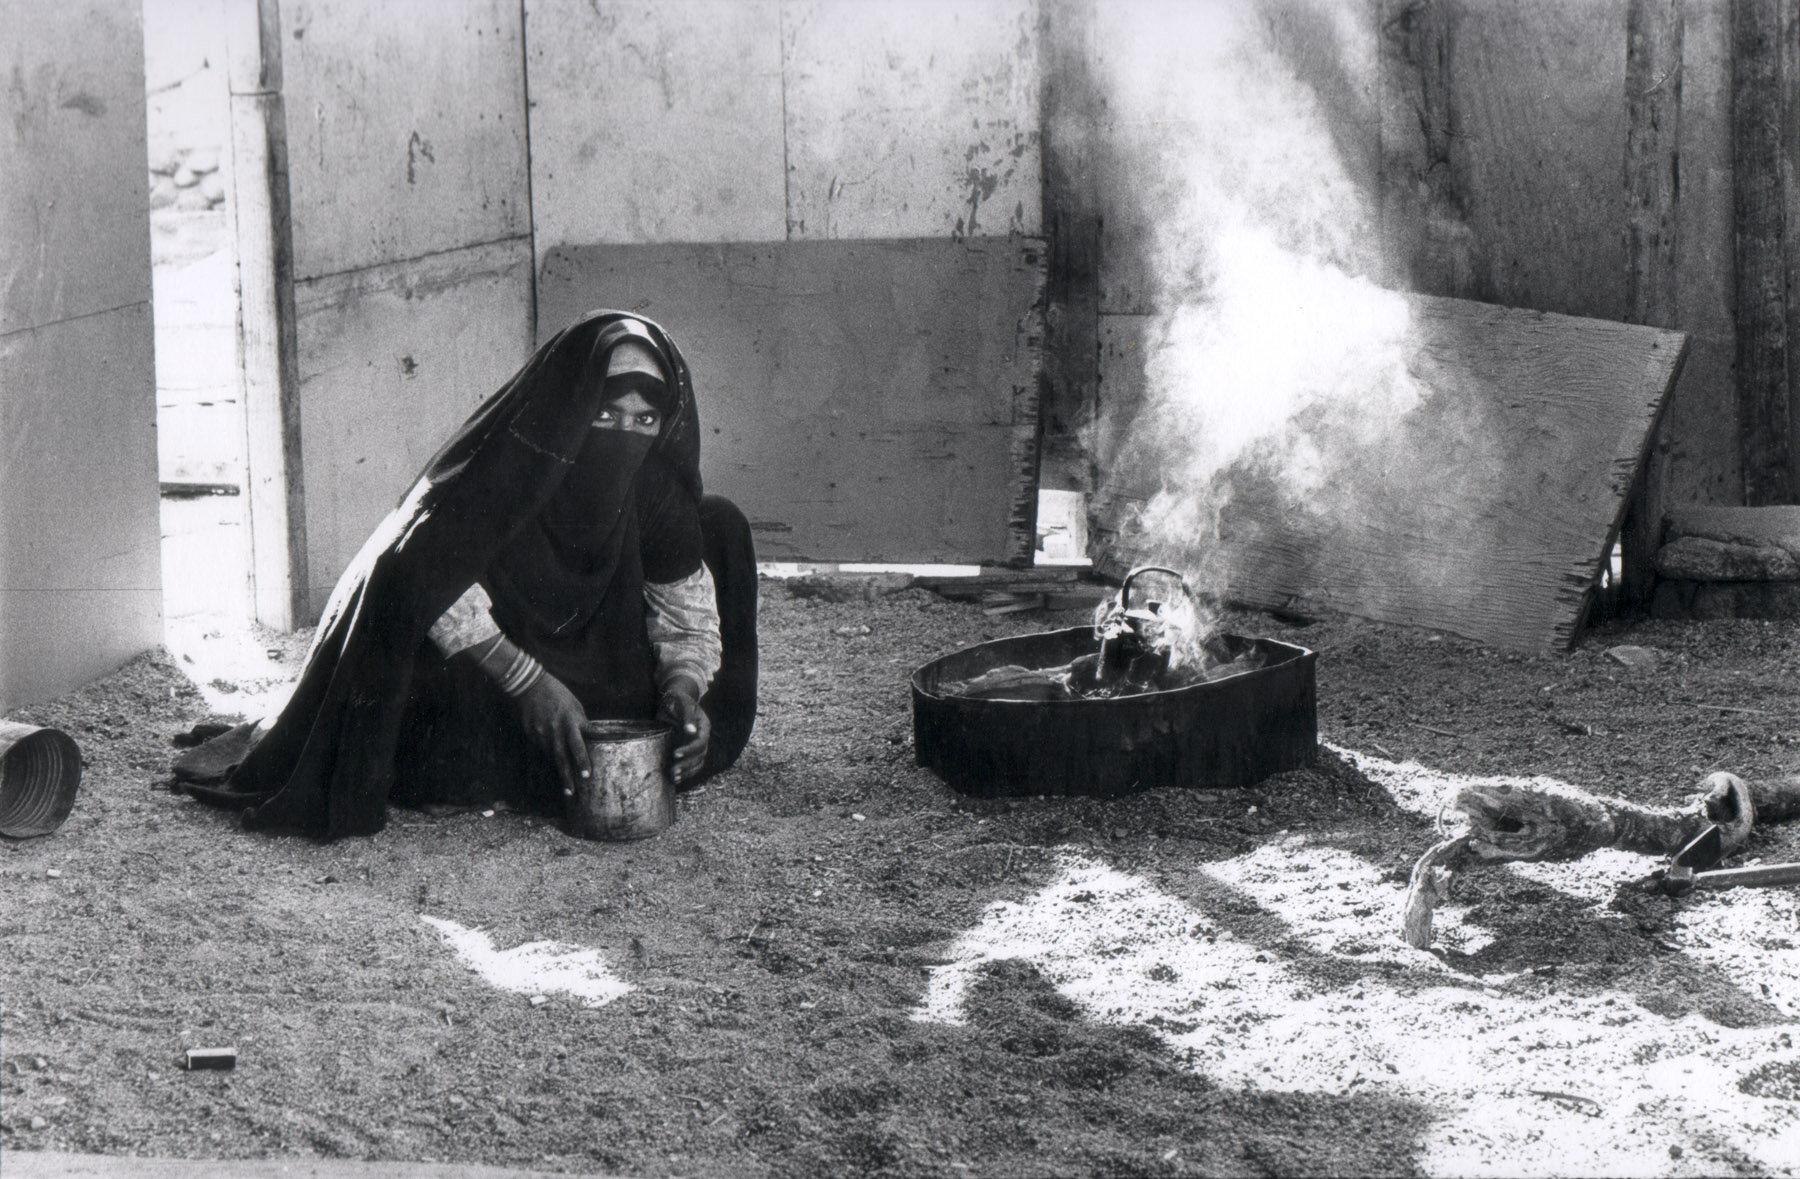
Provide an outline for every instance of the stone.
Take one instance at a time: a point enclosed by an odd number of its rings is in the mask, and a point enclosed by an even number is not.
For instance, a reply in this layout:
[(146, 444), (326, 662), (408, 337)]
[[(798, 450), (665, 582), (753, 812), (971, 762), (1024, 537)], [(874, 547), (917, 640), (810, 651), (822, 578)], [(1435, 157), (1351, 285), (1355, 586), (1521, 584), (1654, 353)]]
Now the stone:
[(154, 177), (149, 192), (148, 204), (151, 210), (171, 207), (176, 203), (178, 191), (167, 177)]
[(1659, 579), (1655, 586), (1650, 606), (1651, 618), (1666, 620), (1681, 620), (1691, 618), (1691, 603), (1697, 583), (1689, 581)]
[(816, 574), (786, 582), (789, 593), (795, 598), (813, 598), (836, 603), (876, 600), (883, 596), (907, 589), (914, 583), (911, 575), (896, 573), (876, 574)]
[(204, 211), (210, 208), (210, 203), (197, 187), (181, 191), (175, 202), (174, 206), (178, 211), (189, 212), (195, 212)]
[(216, 171), (204, 176), (197, 187), (203, 196), (211, 203), (217, 203), (223, 200), (226, 194), (223, 179)]
[(1682, 536), (1664, 544), (1655, 557), (1655, 567), (1660, 576), (1710, 582), (1800, 581), (1800, 561), (1785, 548), (1764, 544), (1756, 545), (1691, 536)]
[(1690, 606), (1690, 617), (1697, 620), (1708, 621), (1732, 619), (1739, 616), (1738, 586), (1728, 583), (1705, 582), (1698, 584)]
[(1654, 669), (1660, 663), (1662, 656), (1661, 652), (1653, 648), (1634, 645), (1619, 645), (1606, 649), (1605, 656), (1611, 661), (1633, 671), (1648, 670)]
[(199, 175), (190, 168), (184, 165), (177, 169), (172, 178), (174, 185), (178, 188), (185, 189), (193, 187), (199, 183)]
[(219, 158), (220, 154), (216, 148), (197, 148), (188, 155), (185, 162), (187, 167), (197, 174), (205, 174), (217, 171), (219, 167)]
[(1707, 582), (1679, 579), (1658, 581), (1652, 598), (1651, 613), (1653, 618), (1712, 620), (1737, 618), (1779, 620), (1800, 619), (1800, 581)]
[(1673, 540), (1682, 537), (1695, 537), (1755, 547), (1776, 547), (1800, 558), (1800, 505), (1775, 505), (1755, 507), (1708, 505), (1689, 505), (1670, 510), (1665, 517), (1665, 540)]

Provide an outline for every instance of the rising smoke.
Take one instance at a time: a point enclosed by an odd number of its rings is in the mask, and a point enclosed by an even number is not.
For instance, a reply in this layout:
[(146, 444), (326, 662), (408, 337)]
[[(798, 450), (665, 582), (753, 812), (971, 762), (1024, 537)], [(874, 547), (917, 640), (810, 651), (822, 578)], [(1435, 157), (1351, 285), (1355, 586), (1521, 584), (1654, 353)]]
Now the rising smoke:
[[(1126, 480), (1129, 509), (1120, 514), (1119, 548), (1136, 560), (1175, 566), (1208, 599), (1227, 599), (1239, 552), (1258, 528), (1303, 512), (1327, 529), (1332, 513), (1354, 510), (1356, 488), (1369, 482), (1368, 456), (1430, 392), (1413, 372), (1412, 312), (1405, 298), (1376, 284), (1382, 273), (1374, 195), (1353, 181), (1333, 132), (1373, 117), (1369, 109), (1331, 109), (1278, 50), (1268, 14), (1245, 1), (1104, 4), (1098, 80), (1112, 128), (1109, 205), (1136, 207), (1146, 301), (1151, 311), (1143, 340), (1144, 400), (1100, 421), (1095, 444), (1102, 469)], [(1373, 99), (1373, 61), (1358, 58), (1352, 5), (1319, 3), (1302, 10), (1348, 91)]]

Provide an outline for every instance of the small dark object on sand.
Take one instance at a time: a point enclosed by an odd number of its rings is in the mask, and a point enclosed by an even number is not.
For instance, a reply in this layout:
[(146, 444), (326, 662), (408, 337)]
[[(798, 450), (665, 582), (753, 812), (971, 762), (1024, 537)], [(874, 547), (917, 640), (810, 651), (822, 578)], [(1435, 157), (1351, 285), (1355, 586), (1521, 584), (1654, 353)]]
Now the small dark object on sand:
[(196, 1048), (185, 1050), (181, 1067), (189, 1071), (208, 1070), (230, 1070), (235, 1068), (237, 1054), (234, 1046), (226, 1047)]
[(170, 739), (170, 743), (177, 748), (189, 748), (197, 746), (236, 727), (233, 723), (223, 722), (200, 722), (185, 732), (175, 734)]

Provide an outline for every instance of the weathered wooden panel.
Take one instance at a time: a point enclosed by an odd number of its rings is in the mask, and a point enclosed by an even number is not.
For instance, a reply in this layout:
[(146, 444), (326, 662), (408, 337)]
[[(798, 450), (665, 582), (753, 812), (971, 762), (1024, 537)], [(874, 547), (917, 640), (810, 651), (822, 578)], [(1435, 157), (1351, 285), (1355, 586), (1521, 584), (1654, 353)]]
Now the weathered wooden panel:
[(1737, 412), (1733, 373), (1734, 237), (1732, 179), (1729, 6), (1721, 0), (1685, 2), (1681, 81), (1680, 185), (1676, 252), (1678, 316), (1674, 325), (1690, 334), (1690, 350), (1670, 406), (1665, 435), (1669, 443), (1670, 471), (1667, 497), (1670, 503), (1741, 502), (1742, 478), (1737, 443)]
[(1039, 86), (1037, 8), (1030, 0), (990, 0), (976, 5), (954, 0), (791, 0), (783, 4), (788, 236), (795, 238), (970, 237), (1040, 233)]
[(283, 82), (294, 229), (295, 275), (306, 279), (529, 233), (521, 13), (517, 0), (442, 0), (436, 3), (369, 4), (358, 0), (286, 0), (280, 5)]
[[(1385, 223), (1399, 251), (1413, 250), (1412, 271), (1433, 292), (1528, 308), (1613, 319), (1626, 316), (1624, 225), (1626, 0), (1485, 2), (1418, 3), (1390, 0), (1383, 18), (1388, 44), (1383, 125)], [(1420, 248), (1439, 255), (1420, 260)]]
[[(1165, 432), (1146, 448), (1122, 428), (1102, 438), (1102, 491), (1095, 508), (1098, 552), (1109, 564), (1126, 565), (1139, 555), (1175, 560), (1238, 600), (1265, 607), (1327, 607), (1366, 617), (1445, 630), (1499, 646), (1538, 650), (1570, 643), (1619, 528), (1626, 497), (1685, 347), (1680, 333), (1410, 295), (1412, 323), (1405, 365), (1427, 395), (1372, 437), (1338, 431), (1323, 448), (1316, 493), (1304, 496), (1255, 455), (1225, 469), (1218, 546), (1208, 552), (1174, 537), (1171, 546), (1146, 555), (1124, 528), (1169, 472), (1141, 461), (1147, 453), (1169, 462), (1181, 453), (1156, 420), (1141, 428)], [(1144, 321), (1109, 316), (1103, 390), (1128, 387), (1132, 360), (1143, 356)]]
[(1737, 389), (1745, 503), (1754, 506), (1789, 502), (1796, 488), (1792, 470), (1794, 413), (1790, 376), (1800, 342), (1790, 338), (1790, 286), (1796, 279), (1791, 262), (1800, 225), (1789, 225), (1790, 173), (1794, 165), (1794, 72), (1788, 63), (1794, 51), (1787, 41), (1796, 35), (1789, 5), (1777, 0), (1736, 0), (1731, 6), (1732, 50), (1732, 132), (1737, 253), (1736, 324)]
[(539, 251), (563, 244), (783, 240), (787, 236), (782, 109), (781, 21), (779, 0), (720, 0), (675, 5), (614, 0), (530, 0), (526, 8), (531, 118), (532, 200)]
[(1189, 272), (1205, 264), (1203, 253), (1225, 227), (1246, 226), (1298, 251), (1324, 256), (1356, 273), (1381, 274), (1377, 229), (1380, 121), (1376, 100), (1378, 13), (1374, 1), (1274, 0), (1253, 5), (1234, 0), (1172, 5), (1158, 0), (1107, 1), (1093, 30), (1093, 67), (1105, 103), (1096, 117), (1096, 174), (1104, 220), (1101, 242), (1100, 309), (1109, 315), (1153, 312), (1186, 293)]
[(338, 575), (431, 455), (472, 410), (514, 372), (531, 351), (530, 250), (528, 239), (518, 239), (297, 284), (301, 423), (310, 615), (321, 610)]
[(138, 3), (127, 0), (86, 0), (47, 7), (33, 0), (0, 0), (0, 87), (4, 87), (0, 125), (0, 334), (150, 300), (143, 54)]
[[(161, 641), (160, 529), (155, 440), (155, 394), (150, 307), (138, 304), (0, 335), (0, 547), (0, 711), (73, 688)], [(147, 246), (140, 244), (140, 268), (148, 273)], [(142, 173), (134, 158), (125, 167)]]
[(694, 371), (704, 432), (703, 468), (708, 488), (738, 501), (752, 521), (761, 558), (788, 560), (995, 561), (1008, 552), (1008, 520), (1021, 489), (1014, 446), (1037, 391), (1044, 264), (1042, 242), (1019, 238), (710, 245), (600, 246), (551, 250), (539, 277), (540, 334), (551, 334), (591, 307), (626, 307), (659, 320), (679, 342)]
[[(1628, 0), (1626, 77), (1627, 133), (1625, 177), (1626, 302), (1629, 322), (1665, 327), (1675, 326), (1679, 316), (1677, 257), (1680, 178), (1681, 65), (1685, 27), (1683, 0)], [(1666, 440), (1655, 438), (1627, 510), (1620, 541), (1622, 559), (1618, 599), (1623, 608), (1637, 613), (1648, 607), (1655, 581), (1654, 560), (1660, 544), (1669, 461)]]

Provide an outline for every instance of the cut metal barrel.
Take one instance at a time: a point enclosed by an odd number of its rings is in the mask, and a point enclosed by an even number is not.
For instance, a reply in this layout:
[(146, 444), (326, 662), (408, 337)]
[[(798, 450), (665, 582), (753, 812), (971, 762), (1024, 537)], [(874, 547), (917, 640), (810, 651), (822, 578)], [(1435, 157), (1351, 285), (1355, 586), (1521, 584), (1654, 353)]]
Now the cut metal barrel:
[(81, 777), (81, 753), (75, 741), (60, 730), (0, 721), (0, 834), (18, 840), (46, 835), (60, 827), (72, 810)]

